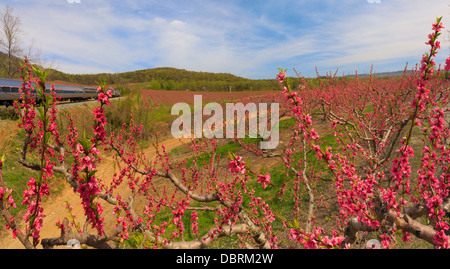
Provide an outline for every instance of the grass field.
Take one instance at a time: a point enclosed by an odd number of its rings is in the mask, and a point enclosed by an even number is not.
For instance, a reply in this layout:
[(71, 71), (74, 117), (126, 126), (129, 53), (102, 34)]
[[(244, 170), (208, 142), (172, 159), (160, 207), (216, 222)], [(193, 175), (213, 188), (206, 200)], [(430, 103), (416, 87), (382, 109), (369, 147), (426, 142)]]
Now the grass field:
[(245, 99), (259, 97), (267, 95), (279, 94), (279, 91), (251, 91), (229, 92), (214, 92), (192, 91), (171, 91), (149, 90), (141, 90), (140, 92), (143, 98), (144, 103), (150, 101), (154, 104), (157, 105), (161, 104), (166, 105), (172, 105), (179, 102), (183, 102), (189, 104), (193, 104), (194, 100), (194, 95), (201, 95), (203, 103), (216, 102), (230, 102)]

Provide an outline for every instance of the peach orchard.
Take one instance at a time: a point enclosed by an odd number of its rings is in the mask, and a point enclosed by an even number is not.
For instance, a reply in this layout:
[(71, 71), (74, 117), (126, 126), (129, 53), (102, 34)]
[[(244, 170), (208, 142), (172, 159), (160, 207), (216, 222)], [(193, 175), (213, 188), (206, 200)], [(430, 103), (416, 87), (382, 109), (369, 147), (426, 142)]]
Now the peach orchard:
[[(391, 248), (401, 240), (407, 245), (412, 236), (427, 242), (436, 248), (449, 248), (448, 226), (450, 164), (449, 129), (444, 120), (449, 101), (449, 83), (444, 75), (450, 68), (450, 57), (442, 70), (434, 61), (440, 47), (439, 37), (443, 28), (440, 17), (432, 25), (432, 31), (426, 43), (430, 47), (415, 69), (398, 77), (383, 78), (374, 76), (349, 78), (329, 75), (326, 79), (318, 79), (319, 85), (313, 87), (304, 80), (293, 89), (283, 69), (276, 77), (280, 85), (280, 94), (262, 102), (277, 102), (286, 115), (295, 120), (284, 148), (261, 150), (239, 139), (234, 140), (259, 161), (276, 158), (284, 165), (285, 172), (281, 180), (275, 182), (270, 172), (255, 171), (243, 155), (231, 154), (224, 157), (215, 153), (218, 147), (216, 139), (192, 139), (187, 145), (191, 150), (191, 159), (174, 164), (164, 146), (156, 142), (157, 157), (148, 161), (137, 147), (142, 126), (132, 121), (117, 132), (107, 132), (106, 108), (110, 105), (111, 92), (99, 85), (98, 105), (93, 111), (93, 136), (89, 138), (79, 134), (70, 115), (66, 115), (71, 121), (67, 133), (61, 133), (58, 124), (57, 98), (53, 89), (45, 89), (46, 72), (31, 66), (26, 59), (21, 69), (23, 81), (20, 100), (15, 103), (20, 126), (25, 132), (19, 163), (25, 168), (37, 171), (39, 176), (29, 179), (20, 202), (13, 199), (14, 190), (5, 185), (2, 175), (4, 159), (0, 162), (0, 213), (13, 236), (27, 248), (64, 246), (73, 239), (90, 248), (121, 248), (126, 241), (139, 235), (142, 239), (137, 247), (156, 248), (206, 248), (223, 239), (233, 237), (233, 248), (353, 248), (360, 233), (379, 239), (383, 248)], [(84, 213), (85, 225), (78, 225), (70, 214), (55, 224), (61, 231), (52, 238), (41, 238), (46, 213), (43, 200), (50, 196), (49, 181), (58, 173), (80, 198)], [(319, 187), (326, 174), (332, 187), (338, 214), (325, 225), (316, 216), (318, 206), (326, 204)], [(120, 171), (107, 183), (96, 174), (103, 152), (113, 153)], [(315, 122), (326, 122), (336, 143), (327, 143), (315, 126)], [(104, 209), (112, 206), (115, 217), (114, 230), (105, 230)], [(27, 207), (20, 219), (10, 212), (17, 202)], [(142, 210), (136, 210), (134, 202), (137, 197), (143, 197), (146, 203)], [(132, 194), (125, 198), (117, 191), (120, 185), (126, 185)], [(269, 201), (263, 194), (275, 190), (276, 198)], [(155, 182), (163, 178), (172, 188), (167, 188)], [(410, 163), (413, 156), (421, 157), (417, 165)], [(413, 135), (419, 136), (418, 142), (413, 146)], [(206, 161), (201, 159), (202, 154), (209, 156)], [(280, 208), (290, 209), (284, 213)]]

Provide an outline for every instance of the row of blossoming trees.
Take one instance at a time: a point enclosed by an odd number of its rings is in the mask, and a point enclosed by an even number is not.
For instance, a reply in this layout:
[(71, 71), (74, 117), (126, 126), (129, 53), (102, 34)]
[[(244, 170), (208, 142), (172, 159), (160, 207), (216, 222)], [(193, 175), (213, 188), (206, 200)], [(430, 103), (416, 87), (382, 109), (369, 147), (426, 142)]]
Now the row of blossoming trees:
[[(38, 171), (38, 177), (29, 179), (21, 203), (27, 207), (21, 221), (9, 212), (16, 205), (11, 190), (2, 182), (0, 161), (0, 213), (14, 237), (21, 241), (26, 248), (35, 248), (40, 244), (45, 248), (65, 245), (72, 239), (93, 248), (115, 248), (132, 235), (141, 234), (143, 239), (139, 246), (158, 248), (207, 248), (220, 238), (236, 236), (239, 247), (256, 248), (300, 247), (313, 248), (352, 248), (359, 233), (374, 233), (386, 249), (393, 246), (399, 232), (406, 243), (412, 235), (428, 242), (437, 248), (448, 248), (449, 169), (450, 151), (448, 144), (449, 130), (444, 118), (449, 101), (449, 87), (434, 59), (440, 47), (438, 38), (443, 27), (440, 18), (434, 21), (427, 45), (431, 46), (415, 70), (398, 78), (383, 79), (371, 76), (367, 78), (341, 79), (331, 76), (321, 82), (318, 87), (311, 88), (306, 81), (292, 90), (282, 69), (277, 77), (283, 93), (271, 101), (281, 103), (295, 121), (284, 148), (264, 152), (237, 140), (246, 150), (246, 156), (253, 154), (261, 161), (277, 157), (287, 170), (280, 185), (272, 183), (270, 173), (253, 171), (243, 156), (233, 155), (227, 160), (215, 153), (218, 147), (216, 139), (193, 140), (186, 145), (191, 149), (193, 161), (184, 160), (174, 166), (164, 146), (155, 143), (157, 158), (149, 160), (137, 148), (141, 127), (132, 121), (116, 133), (107, 133), (105, 112), (112, 94), (103, 85), (99, 87), (98, 106), (94, 111), (94, 137), (87, 138), (79, 134), (71, 118), (67, 134), (61, 135), (58, 123), (57, 99), (54, 91), (45, 89), (45, 72), (34, 69), (37, 78), (32, 77), (32, 68), (26, 60), (21, 70), (24, 82), (21, 90), (22, 98), (15, 106), (20, 116), (20, 126), (26, 134), (19, 162), (28, 169)], [(42, 199), (49, 196), (49, 179), (59, 173), (80, 197), (86, 220), (84, 227), (77, 226), (72, 215), (56, 224), (62, 231), (53, 238), (41, 238), (40, 233), (46, 213)], [(326, 203), (318, 187), (326, 175), (332, 183), (338, 218), (332, 228), (326, 228), (316, 217), (319, 206)], [(109, 182), (96, 176), (97, 168), (105, 151), (114, 153), (119, 170)], [(251, 187), (253, 181), (261, 185), (263, 190), (277, 188), (277, 201), (293, 212), (275, 212), (273, 206)], [(326, 122), (336, 143), (329, 145), (317, 129), (316, 124)], [(107, 206), (113, 207), (115, 218), (114, 229), (106, 230), (103, 210)], [(144, 198), (145, 205), (139, 207), (134, 203), (138, 197)], [(129, 196), (117, 191), (126, 186)], [(417, 163), (410, 162), (414, 156), (421, 156)], [(446, 61), (445, 72), (450, 69), (450, 60)], [(198, 157), (209, 153), (207, 161)], [(161, 184), (161, 178), (170, 185)]]

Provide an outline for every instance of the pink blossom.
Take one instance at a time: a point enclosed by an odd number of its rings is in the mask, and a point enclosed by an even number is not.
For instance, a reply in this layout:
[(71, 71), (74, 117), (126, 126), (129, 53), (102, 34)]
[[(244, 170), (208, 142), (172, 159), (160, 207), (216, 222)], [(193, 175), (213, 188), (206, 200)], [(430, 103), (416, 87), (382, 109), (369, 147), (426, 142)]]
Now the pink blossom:
[(102, 152), (99, 150), (93, 145), (90, 152), (95, 155), (98, 155)]
[(106, 133), (104, 127), (100, 125), (100, 126), (95, 127), (94, 132), (94, 133), (97, 137), (98, 140), (103, 141), (104, 141), (106, 137)]
[(257, 183), (261, 183), (264, 190), (266, 188), (266, 184), (270, 184), (271, 177), (270, 173), (266, 173), (265, 175), (259, 175), (258, 178)]
[(290, 229), (289, 238), (294, 241), (298, 241), (299, 239), (300, 237), (301, 239), (300, 232), (298, 230), (294, 229)]
[(277, 76), (277, 78), (276, 78), (280, 84), (284, 82), (286, 77), (286, 73), (284, 72), (280, 72)]
[(196, 211), (194, 209), (191, 215), (192, 221), (192, 228), (191, 226), (194, 235), (197, 235), (198, 233), (198, 215)]
[(117, 220), (117, 224), (115, 226), (116, 229), (119, 225), (122, 226), (121, 231), (122, 232), (118, 235), (125, 240), (127, 240), (129, 237), (128, 230), (127, 232), (127, 227), (128, 227), (126, 219), (122, 217), (119, 217)]
[(323, 155), (321, 151), (320, 146), (316, 145), (315, 144), (312, 148), (314, 149), (312, 150), (315, 150), (318, 156), (318, 157), (320, 161), (323, 157)]
[(91, 171), (96, 168), (96, 167), (95, 163), (94, 165), (95, 157), (92, 157), (86, 156), (82, 158), (81, 161), (80, 169), (82, 170), (86, 168), (90, 171)]
[(83, 154), (84, 153), (84, 149), (82, 145), (78, 143), (76, 146), (76, 148), (78, 152), (78, 153)]
[(110, 105), (111, 104), (107, 95), (102, 92), (98, 95), (98, 102), (101, 102), (107, 105)]
[(443, 30), (444, 28), (442, 22), (438, 25), (437, 22), (434, 22), (432, 25), (432, 30), (437, 31), (435, 32), (440, 32), (442, 28)]
[(242, 157), (236, 155), (235, 158), (235, 160), (231, 160), (229, 164), (229, 170), (234, 173), (240, 173), (245, 174), (246, 172), (245, 162), (242, 161)]
[(310, 137), (315, 140), (319, 139), (319, 135), (315, 130), (315, 128), (311, 128), (310, 133)]
[(450, 58), (449, 56), (446, 60), (445, 65), (445, 71), (449, 71), (450, 69)]
[(435, 47), (436, 49), (440, 49), (441, 48), (440, 43), (440, 41), (436, 41), (435, 43)]
[(94, 115), (94, 120), (96, 120), (103, 126), (107, 124), (107, 120), (104, 114), (105, 112), (104, 108), (102, 108), (96, 107), (92, 112)]

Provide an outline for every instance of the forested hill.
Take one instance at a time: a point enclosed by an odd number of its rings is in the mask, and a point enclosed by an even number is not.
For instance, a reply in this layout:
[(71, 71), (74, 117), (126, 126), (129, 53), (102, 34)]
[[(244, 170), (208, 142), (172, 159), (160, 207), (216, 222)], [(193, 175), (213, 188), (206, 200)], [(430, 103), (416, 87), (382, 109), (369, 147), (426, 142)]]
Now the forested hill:
[(121, 73), (83, 74), (68, 74), (56, 71), (52, 75), (53, 78), (60, 80), (70, 81), (84, 83), (95, 83), (100, 78), (104, 78), (108, 80), (108, 83), (114, 84), (125, 83), (136, 83), (147, 82), (153, 80), (172, 80), (177, 82), (187, 80), (214, 81), (225, 81), (230, 82), (243, 81), (247, 81), (247, 79), (224, 73), (219, 73), (197, 72), (167, 67), (158, 67), (160, 68), (146, 69)]
[(121, 73), (85, 74), (68, 74), (53, 70), (49, 75), (49, 80), (59, 81), (63, 81), (88, 85), (95, 85), (100, 81), (105, 80), (110, 85), (117, 85), (126, 86), (132, 88), (141, 88), (157, 90), (189, 90), (198, 91), (202, 90), (209, 91), (227, 91), (231, 88), (238, 91), (247, 90), (274, 90), (278, 89), (278, 85), (275, 79), (271, 80), (253, 80), (236, 76), (231, 74), (225, 73), (198, 72), (166, 67), (160, 67), (158, 68), (146, 69)]
[[(209, 91), (229, 91), (231, 86), (232, 91), (257, 90), (277, 90), (279, 86), (275, 79), (255, 80), (245, 78), (226, 73), (197, 72), (167, 67), (160, 67), (155, 68), (119, 73), (83, 74), (69, 74), (53, 69), (52, 69), (47, 77), (49, 81), (67, 82), (68, 83), (88, 85), (97, 85), (102, 81), (106, 80), (107, 84), (132, 89), (174, 90)], [(0, 52), (0, 77), (8, 78), (7, 65), (7, 56)], [(13, 65), (13, 70), (19, 70), (21, 60), (18, 58), (14, 58)], [(20, 78), (20, 72), (14, 72), (13, 78)]]

